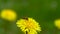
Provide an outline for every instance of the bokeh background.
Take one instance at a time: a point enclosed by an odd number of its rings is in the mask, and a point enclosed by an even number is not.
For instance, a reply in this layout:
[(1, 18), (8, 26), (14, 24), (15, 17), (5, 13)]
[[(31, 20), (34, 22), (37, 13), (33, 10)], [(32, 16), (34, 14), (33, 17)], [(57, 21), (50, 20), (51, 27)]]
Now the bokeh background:
[(38, 32), (38, 34), (60, 34), (60, 30), (59, 30), (55, 27), (54, 22), (55, 19), (59, 19), (60, 17), (60, 0), (0, 0), (0, 13), (1, 11), (1, 10), (6, 9), (10, 9), (14, 10), (17, 14), (17, 20), (12, 22), (10, 22), (1, 18), (0, 19), (0, 34), (24, 34), (16, 25), (16, 21), (23, 17), (29, 17), (33, 18), (37, 21), (38, 21), (41, 26), (42, 30), (41, 32)]

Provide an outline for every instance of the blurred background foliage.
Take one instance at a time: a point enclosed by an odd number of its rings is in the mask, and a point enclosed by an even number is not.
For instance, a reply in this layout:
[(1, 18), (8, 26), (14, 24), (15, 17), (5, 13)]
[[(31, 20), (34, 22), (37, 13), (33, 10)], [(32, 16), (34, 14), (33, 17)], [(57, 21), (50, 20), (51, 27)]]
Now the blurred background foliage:
[[(41, 26), (42, 30), (42, 31), (37, 33), (42, 34), (60, 34), (60, 30), (57, 29), (54, 24), (54, 20), (60, 18), (60, 0), (0, 0), (0, 13), (1, 11), (1, 10), (6, 9), (11, 9), (16, 11), (17, 15), (17, 20), (18, 20), (23, 17), (31, 17), (35, 19), (37, 21), (38, 21)], [(0, 19), (0, 34), (24, 34), (16, 25), (16, 21), (10, 22), (1, 18)]]

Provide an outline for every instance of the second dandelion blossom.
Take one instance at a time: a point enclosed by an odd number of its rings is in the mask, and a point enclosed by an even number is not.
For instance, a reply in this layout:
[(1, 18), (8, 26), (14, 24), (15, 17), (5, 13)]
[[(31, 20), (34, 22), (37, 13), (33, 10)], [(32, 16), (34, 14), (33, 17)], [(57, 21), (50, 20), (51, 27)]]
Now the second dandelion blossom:
[(10, 21), (16, 20), (16, 16), (17, 16), (15, 12), (12, 10), (8, 9), (4, 9), (3, 11), (2, 9), (1, 16), (2, 18)]
[(54, 21), (55, 26), (59, 29), (60, 29), (60, 19), (58, 19)]
[(32, 18), (24, 18), (19, 20), (18, 19), (17, 23), (16, 23), (19, 28), (26, 34), (37, 34), (37, 31), (41, 31), (41, 28), (38, 22), (37, 22)]

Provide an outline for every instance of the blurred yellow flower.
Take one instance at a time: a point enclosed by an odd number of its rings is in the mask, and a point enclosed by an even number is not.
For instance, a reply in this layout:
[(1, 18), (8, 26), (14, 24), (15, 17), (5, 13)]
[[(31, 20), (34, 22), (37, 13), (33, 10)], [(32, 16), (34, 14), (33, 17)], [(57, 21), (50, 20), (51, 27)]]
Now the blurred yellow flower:
[(57, 19), (57, 21), (56, 19), (54, 23), (57, 28), (60, 29), (60, 19)]
[(6, 10), (2, 10), (1, 15), (2, 18), (10, 21), (16, 20), (16, 16), (17, 16), (15, 12), (14, 11), (9, 9), (4, 9)]
[(20, 28), (24, 33), (25, 31), (25, 34), (37, 34), (37, 31), (41, 31), (41, 28), (38, 22), (37, 22), (32, 18), (24, 18), (19, 20), (18, 20), (16, 24), (17, 24), (18, 28), (19, 26)]

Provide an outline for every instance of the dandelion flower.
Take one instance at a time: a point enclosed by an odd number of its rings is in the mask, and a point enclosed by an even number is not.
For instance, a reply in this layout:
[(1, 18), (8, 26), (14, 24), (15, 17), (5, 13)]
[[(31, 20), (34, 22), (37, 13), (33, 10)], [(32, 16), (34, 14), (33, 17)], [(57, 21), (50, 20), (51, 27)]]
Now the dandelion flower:
[(16, 24), (17, 24), (18, 28), (19, 26), (21, 30), (26, 34), (37, 34), (37, 31), (39, 31), (40, 33), (41, 29), (41, 28), (38, 22), (37, 22), (32, 18), (24, 18), (19, 20), (18, 20)]
[(57, 21), (56, 19), (54, 23), (57, 28), (60, 29), (60, 19), (57, 19)]
[(2, 9), (1, 16), (2, 18), (10, 21), (16, 20), (16, 14), (13, 10), (7, 9), (3, 10)]

